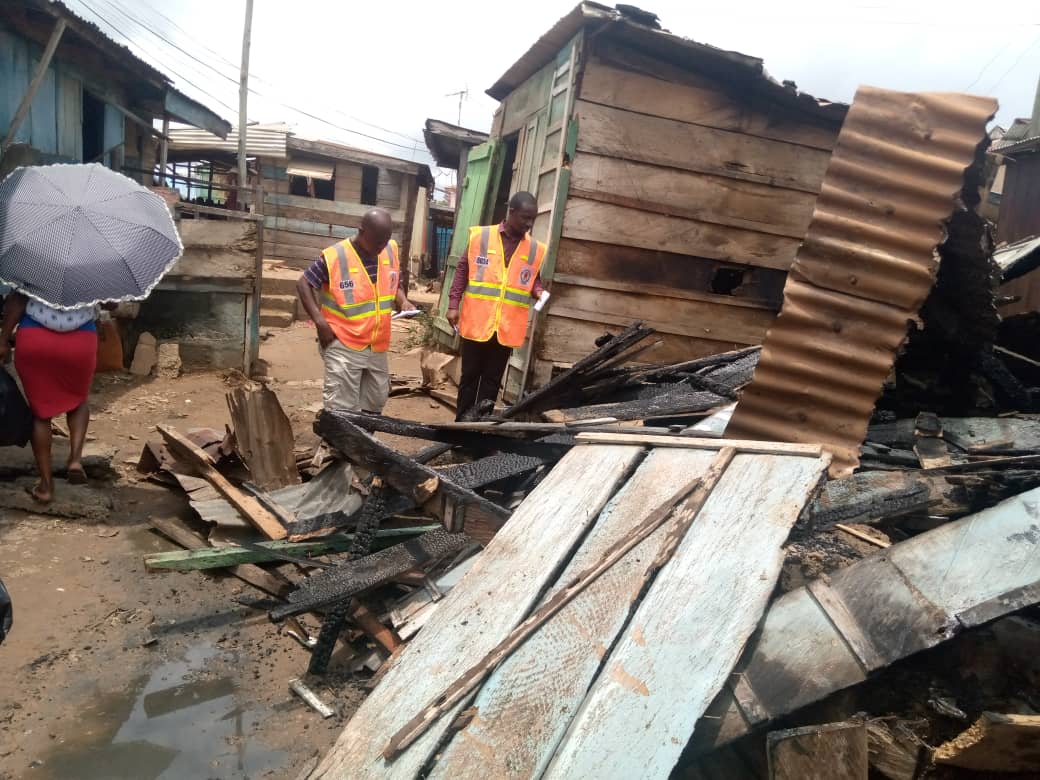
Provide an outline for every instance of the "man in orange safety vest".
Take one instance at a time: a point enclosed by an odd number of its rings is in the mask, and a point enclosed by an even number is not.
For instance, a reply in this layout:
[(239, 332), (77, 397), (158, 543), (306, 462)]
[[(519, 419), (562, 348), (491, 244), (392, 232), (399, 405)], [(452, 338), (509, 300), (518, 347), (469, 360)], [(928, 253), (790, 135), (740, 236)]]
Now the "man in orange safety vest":
[(323, 405), (327, 409), (360, 410), (381, 413), (389, 395), (390, 385), (388, 354), (391, 332), (391, 314), (394, 304), (400, 311), (415, 310), (400, 287), (400, 262), (397, 243), (391, 240), (392, 220), (388, 211), (377, 208), (367, 212), (362, 219), (357, 235), (326, 248), (297, 281), (297, 289), (302, 305), (315, 324), (324, 363)]
[(467, 252), (459, 261), (450, 293), (446, 318), (461, 337), (461, 373), (456, 412), (459, 420), (486, 401), (495, 402), (512, 349), (523, 345), (526, 337), (530, 311), (536, 299), (543, 303), (548, 296), (540, 280), (540, 270), (546, 254), (546, 245), (529, 236), (537, 214), (537, 201), (530, 192), (518, 192), (510, 199), (506, 218), (500, 225), (470, 227)]

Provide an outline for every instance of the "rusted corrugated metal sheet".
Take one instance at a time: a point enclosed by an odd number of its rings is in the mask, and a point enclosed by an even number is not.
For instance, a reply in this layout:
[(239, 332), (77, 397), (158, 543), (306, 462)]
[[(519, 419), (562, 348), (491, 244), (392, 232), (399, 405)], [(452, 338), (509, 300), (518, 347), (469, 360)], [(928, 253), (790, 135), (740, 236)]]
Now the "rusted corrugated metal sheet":
[(733, 416), (726, 436), (821, 443), (833, 454), (832, 475), (845, 475), (854, 469), (872, 409), (912, 319), (931, 288), (938, 262), (935, 250), (943, 237), (942, 222), (952, 213), (964, 176), (998, 104), (991, 98), (945, 93), (904, 93), (861, 86), (850, 109), (835, 147), (805, 240), (796, 257), (785, 287), (783, 309), (765, 339), (761, 361)]

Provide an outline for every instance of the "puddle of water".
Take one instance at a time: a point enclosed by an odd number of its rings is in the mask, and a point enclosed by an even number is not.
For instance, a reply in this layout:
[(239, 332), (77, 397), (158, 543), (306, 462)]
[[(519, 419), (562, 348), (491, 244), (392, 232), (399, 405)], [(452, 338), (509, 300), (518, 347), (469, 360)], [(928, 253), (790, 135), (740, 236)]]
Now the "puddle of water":
[(191, 647), (183, 660), (163, 663), (158, 669), (136, 681), (124, 694), (102, 697), (81, 717), (82, 733), (72, 742), (59, 746), (41, 757), (42, 764), (30, 776), (48, 780), (179, 780), (213, 778), (250, 778), (283, 764), (288, 755), (283, 751), (268, 749), (250, 737), (262, 714), (239, 708), (234, 702), (235, 685), (230, 677), (208, 678), (199, 676), (206, 664), (221, 652), (208, 643)]

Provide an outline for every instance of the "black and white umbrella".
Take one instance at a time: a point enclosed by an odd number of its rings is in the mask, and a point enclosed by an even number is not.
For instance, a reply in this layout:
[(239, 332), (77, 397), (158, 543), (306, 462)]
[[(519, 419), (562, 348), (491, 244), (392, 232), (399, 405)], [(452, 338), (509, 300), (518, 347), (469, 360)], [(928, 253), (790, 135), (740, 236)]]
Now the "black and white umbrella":
[(98, 164), (36, 166), (17, 169), (0, 182), (0, 281), (43, 303), (63, 310), (106, 301), (143, 300), (181, 255), (183, 249), (173, 219), (163, 199), (132, 180)]

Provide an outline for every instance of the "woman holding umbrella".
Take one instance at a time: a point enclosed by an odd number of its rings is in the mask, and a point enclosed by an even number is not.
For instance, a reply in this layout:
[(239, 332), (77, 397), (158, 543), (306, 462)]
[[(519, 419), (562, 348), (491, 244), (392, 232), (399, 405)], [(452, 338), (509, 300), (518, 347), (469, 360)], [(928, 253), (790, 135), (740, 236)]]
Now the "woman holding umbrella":
[(0, 328), (0, 363), (6, 358), (12, 333), (17, 325), (18, 335), (15, 365), (34, 418), (31, 442), (41, 480), (31, 492), (33, 498), (42, 503), (50, 502), (53, 494), (51, 451), (52, 434), (51, 419), (62, 414), (66, 415), (70, 438), (70, 453), (67, 465), (67, 479), (73, 485), (87, 482), (81, 459), (90, 415), (87, 399), (96, 366), (97, 342), (94, 307), (90, 306), (63, 312), (46, 306), (19, 293), (12, 293), (5, 303), (3, 324)]
[(70, 434), (69, 483), (86, 482), (81, 460), (90, 414), (87, 400), (96, 364), (97, 334), (94, 322), (100, 301), (140, 300), (146, 296), (181, 255), (181, 244), (171, 216), (163, 200), (131, 180), (98, 164), (30, 167), (15, 170), (0, 185), (0, 280), (15, 290), (6, 298), (0, 334), (0, 364), (6, 359), (16, 327), (15, 364), (34, 418), (31, 444), (41, 479), (31, 493), (37, 501), (50, 502), (54, 488), (51, 459), (51, 417), (66, 414)]

